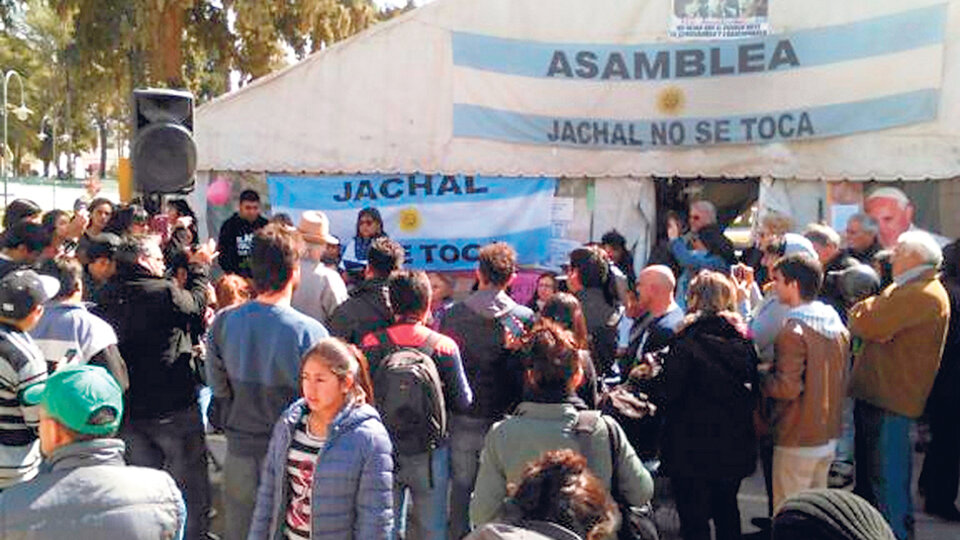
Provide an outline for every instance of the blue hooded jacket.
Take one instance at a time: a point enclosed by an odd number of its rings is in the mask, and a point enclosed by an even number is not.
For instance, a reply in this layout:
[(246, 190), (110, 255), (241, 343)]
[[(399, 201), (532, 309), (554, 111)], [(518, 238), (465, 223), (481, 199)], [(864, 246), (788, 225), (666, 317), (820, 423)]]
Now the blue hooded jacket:
[[(369, 405), (345, 405), (329, 426), (326, 441), (317, 458), (311, 489), (311, 539), (387, 539), (393, 536), (393, 473), (392, 444), (376, 410)], [(289, 496), (286, 471), (289, 448), (298, 422), (307, 411), (305, 400), (299, 399), (285, 411), (275, 426), (264, 462), (257, 494), (257, 500), (248, 536), (250, 540), (282, 539)]]

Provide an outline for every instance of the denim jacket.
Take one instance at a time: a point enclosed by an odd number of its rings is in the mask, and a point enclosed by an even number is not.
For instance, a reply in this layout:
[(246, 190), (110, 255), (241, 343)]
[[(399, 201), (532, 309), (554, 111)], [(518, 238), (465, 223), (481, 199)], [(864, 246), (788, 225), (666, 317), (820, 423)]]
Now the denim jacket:
[[(371, 540), (392, 538), (393, 532), (392, 484), (393, 478), (392, 444), (376, 410), (371, 405), (346, 405), (329, 426), (326, 441), (321, 449), (316, 462), (311, 489), (311, 539), (346, 539)], [(297, 424), (307, 411), (305, 401), (301, 399), (293, 403), (283, 414), (275, 426), (264, 463), (248, 540), (282, 539), (290, 491), (286, 471), (289, 450)]]
[(0, 494), (0, 538), (7, 540), (35, 540), (59, 538), (101, 540), (105, 538), (154, 540), (162, 538), (182, 538), (186, 512), (181, 494), (172, 478), (165, 472), (141, 467), (125, 466), (123, 459), (124, 443), (118, 439), (97, 439), (67, 445), (56, 449), (35, 480), (8, 488)]

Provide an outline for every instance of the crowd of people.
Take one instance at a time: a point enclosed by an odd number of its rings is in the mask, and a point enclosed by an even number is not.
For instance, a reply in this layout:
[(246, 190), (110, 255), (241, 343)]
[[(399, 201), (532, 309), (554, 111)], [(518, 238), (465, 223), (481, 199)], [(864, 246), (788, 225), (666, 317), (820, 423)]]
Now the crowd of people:
[(623, 236), (615, 231), (572, 251), (564, 274), (544, 273), (525, 306), (509, 294), (518, 271), (517, 254), (507, 243), (492, 243), (479, 249), (473, 290), (457, 302), (457, 283), (448, 275), (404, 268), (405, 250), (385, 232), (377, 209), (364, 209), (344, 250), (321, 211), (265, 218), (256, 191), (244, 191), (216, 241), (200, 242), (195, 214), (183, 199), (119, 205), (90, 196), (68, 211), (43, 212), (29, 200), (12, 201), (6, 208), (0, 264), (0, 538), (211, 538), (212, 498), (206, 435), (219, 430), (226, 438), (222, 488), (224, 539), (657, 538), (655, 483), (669, 482), (685, 540), (719, 539), (741, 538), (740, 484), (761, 463), (767, 484), (768, 518), (758, 521), (766, 538), (910, 538), (913, 530), (911, 431), (917, 418), (926, 417), (932, 434), (919, 484), (928, 514), (960, 522), (955, 502), (960, 471), (960, 436), (955, 429), (960, 325), (950, 315), (960, 301), (958, 246), (914, 227), (910, 201), (894, 187), (875, 190), (842, 235), (824, 224), (811, 224), (797, 235), (790, 216), (770, 211), (761, 218), (754, 246), (738, 255), (706, 199), (691, 203), (687, 219), (669, 217), (666, 242), (637, 274)]

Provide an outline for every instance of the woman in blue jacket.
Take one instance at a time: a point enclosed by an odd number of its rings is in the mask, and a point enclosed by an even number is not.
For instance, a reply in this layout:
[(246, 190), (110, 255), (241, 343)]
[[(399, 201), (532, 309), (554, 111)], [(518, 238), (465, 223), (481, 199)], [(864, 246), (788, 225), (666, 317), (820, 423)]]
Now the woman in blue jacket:
[(264, 463), (248, 540), (299, 539), (385, 539), (393, 537), (392, 482), (392, 445), (378, 414), (371, 405), (373, 397), (365, 359), (358, 350), (336, 338), (324, 338), (304, 355), (300, 375), (302, 398), (293, 403), (283, 414), (274, 429)]

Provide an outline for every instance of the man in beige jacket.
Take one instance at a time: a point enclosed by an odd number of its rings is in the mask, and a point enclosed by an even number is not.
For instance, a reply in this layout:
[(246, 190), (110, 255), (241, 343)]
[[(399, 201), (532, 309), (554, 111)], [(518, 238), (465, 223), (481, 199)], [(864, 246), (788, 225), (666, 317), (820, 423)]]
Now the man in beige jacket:
[(846, 385), (845, 376), (849, 347), (849, 334), (834, 308), (816, 299), (822, 283), (822, 270), (818, 260), (799, 254), (782, 258), (774, 267), (774, 286), (780, 302), (789, 307), (775, 343), (775, 358), (769, 373), (763, 378), (762, 393), (773, 400), (771, 424), (774, 441), (773, 468), (773, 490), (774, 506), (778, 507), (789, 496), (802, 490), (827, 487), (828, 472), (835, 454), (836, 443), (841, 431), (841, 416)]
[(943, 257), (935, 239), (923, 231), (909, 231), (900, 235), (892, 257), (894, 283), (877, 295), (860, 302), (851, 309), (849, 320), (851, 333), (861, 342), (855, 345), (855, 359), (850, 389), (851, 396), (855, 398), (855, 428), (856, 492), (877, 507), (888, 521), (897, 537), (902, 540), (910, 537), (913, 527), (911, 488), (912, 450), (909, 435), (914, 419), (921, 415), (936, 376), (945, 340), (949, 315), (949, 297), (936, 275)]

